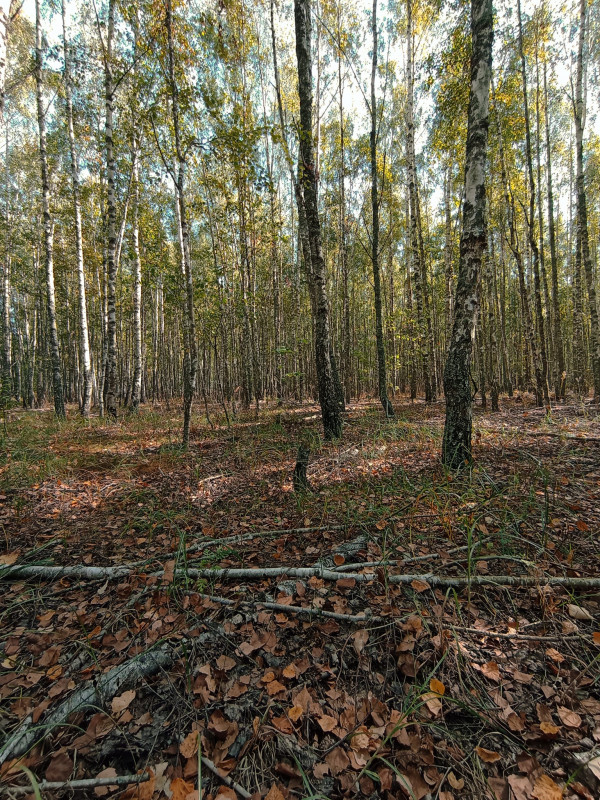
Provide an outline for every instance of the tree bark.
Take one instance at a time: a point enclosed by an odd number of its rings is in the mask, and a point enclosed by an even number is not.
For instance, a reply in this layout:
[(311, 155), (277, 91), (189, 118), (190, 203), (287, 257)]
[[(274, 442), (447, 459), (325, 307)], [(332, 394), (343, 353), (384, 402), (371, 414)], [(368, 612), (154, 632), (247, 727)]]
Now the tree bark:
[(75, 225), (76, 252), (79, 304), (80, 350), (81, 363), (83, 374), (83, 389), (80, 401), (80, 409), (83, 417), (89, 417), (91, 404), (92, 388), (92, 371), (87, 313), (82, 226), (79, 169), (76, 151), (73, 116), (71, 62), (67, 37), (65, 0), (61, 1), (64, 59), (64, 77), (68, 132), (71, 168), (71, 177)]
[(472, 461), (471, 439), (472, 431), (472, 408), (470, 372), (474, 332), (478, 313), (480, 273), (487, 235), (485, 172), (486, 167), (489, 113), (489, 92), (492, 62), (493, 17), (491, 0), (471, 0), (471, 27), (472, 43), (470, 96), (469, 100), (462, 230), (453, 329), (444, 375), (444, 388), (446, 399), (446, 416), (442, 448), (442, 463), (454, 470)]
[(300, 101), (299, 147), (300, 153), (298, 182), (301, 188), (306, 220), (308, 242), (310, 249), (310, 261), (314, 303), (315, 339), (315, 358), (319, 396), (325, 439), (339, 438), (342, 431), (341, 413), (331, 357), (329, 307), (317, 196), (317, 178), (315, 166), (312, 127), (313, 103), (310, 0), (295, 0), (294, 4), (299, 97)]
[(173, 16), (171, 0), (167, 0), (166, 6), (165, 23), (167, 33), (168, 55), (168, 80), (171, 97), (171, 107), (177, 166), (174, 174), (181, 240), (182, 271), (184, 276), (186, 301), (183, 315), (184, 325), (184, 414), (182, 440), (185, 449), (189, 446), (192, 407), (195, 390), (198, 365), (198, 352), (196, 334), (193, 276), (191, 266), (191, 258), (189, 234), (189, 227), (185, 197), (185, 181), (186, 159), (181, 140), (179, 101), (179, 90), (175, 73), (175, 58), (173, 38)]
[(390, 418), (394, 417), (394, 411), (391, 403), (387, 395), (387, 375), (385, 345), (383, 333), (383, 324), (379, 251), (379, 231), (380, 227), (377, 152), (377, 141), (378, 135), (377, 122), (376, 82), (378, 58), (377, 0), (373, 0), (372, 15), (372, 58), (370, 112), (371, 121), (370, 140), (371, 192), (372, 221), (371, 253), (374, 287), (374, 297), (376, 324), (376, 346), (379, 398), (386, 417)]
[(523, 95), (525, 126), (525, 150), (529, 187), (529, 213), (525, 212), (530, 247), (532, 254), (532, 266), (534, 281), (534, 297), (539, 343), (540, 369), (536, 369), (536, 400), (538, 405), (544, 404), (549, 407), (548, 376), (548, 369), (544, 320), (541, 296), (540, 265), (540, 254), (535, 227), (535, 206), (536, 194), (533, 167), (526, 66), (523, 42), (521, 3), (517, 0), (518, 35)]
[(66, 417), (63, 393), (61, 362), (56, 313), (53, 254), (53, 223), (50, 210), (50, 192), (46, 137), (46, 112), (43, 94), (42, 61), (43, 57), (40, 0), (36, 0), (36, 61), (35, 66), (37, 111), (39, 134), (39, 153), (41, 173), (46, 282), (47, 307), (54, 402), (56, 416), (62, 419)]
[(550, 251), (552, 292), (554, 355), (555, 362), (554, 377), (555, 400), (558, 400), (565, 397), (565, 364), (561, 325), (559, 292), (558, 285), (558, 260), (557, 256), (552, 175), (552, 165), (550, 135), (549, 108), (546, 61), (544, 61), (543, 72), (545, 111), (545, 134), (547, 189), (548, 221)]
[(141, 402), (143, 357), (142, 348), (142, 318), (141, 314), (142, 300), (142, 279), (139, 240), (139, 145), (136, 134), (134, 134), (132, 175), (133, 189), (132, 229), (131, 230), (133, 255), (133, 352), (134, 365), (131, 396), (131, 407), (133, 411), (137, 411)]
[(105, 412), (110, 418), (117, 419), (117, 349), (116, 296), (117, 261), (116, 253), (117, 245), (116, 220), (116, 168), (114, 154), (113, 129), (114, 101), (114, 82), (112, 57), (115, 23), (115, 0), (109, 0), (106, 39), (103, 53), (104, 57), (105, 103), (105, 141), (107, 186), (106, 209), (106, 234), (107, 238), (106, 255), (107, 272), (106, 295), (107, 320), (106, 325), (106, 363)]
[(577, 225), (581, 248), (581, 256), (587, 286), (590, 316), (590, 338), (594, 394), (595, 400), (600, 403), (600, 339), (596, 291), (589, 239), (587, 208), (587, 200), (583, 159), (583, 136), (585, 124), (585, 109), (583, 83), (583, 55), (586, 30), (587, 0), (580, 0), (579, 21), (580, 19), (576, 77), (576, 89), (573, 107), (574, 113), (576, 141), (576, 185), (577, 207)]
[(406, 112), (406, 148), (410, 221), (410, 245), (416, 308), (416, 345), (418, 356), (422, 369), (426, 403), (435, 400), (435, 368), (431, 356), (433, 344), (431, 340), (431, 326), (428, 311), (426, 276), (426, 267), (424, 261), (424, 250), (421, 225), (415, 149), (414, 96), (414, 63), (413, 0), (407, 0), (407, 89)]

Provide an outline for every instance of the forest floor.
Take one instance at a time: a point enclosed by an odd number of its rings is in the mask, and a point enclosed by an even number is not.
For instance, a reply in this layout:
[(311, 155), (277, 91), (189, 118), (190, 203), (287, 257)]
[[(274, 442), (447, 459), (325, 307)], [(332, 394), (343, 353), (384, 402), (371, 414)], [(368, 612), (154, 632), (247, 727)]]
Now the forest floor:
[[(189, 452), (179, 450), (180, 408), (149, 408), (116, 424), (81, 420), (71, 408), (68, 421), (58, 425), (51, 412), (12, 412), (2, 434), (0, 461), (0, 795), (4, 798), (45, 797), (197, 798), (200, 782), (205, 800), (366, 797), (370, 798), (540, 800), (600, 798), (600, 585), (572, 588), (552, 578), (600, 577), (600, 418), (594, 406), (575, 401), (546, 413), (526, 398), (502, 399), (500, 413), (475, 410), (475, 466), (455, 477), (445, 472), (439, 459), (444, 407), (396, 399), (397, 419), (387, 422), (373, 402), (351, 405), (340, 443), (322, 443), (316, 406), (266, 408), (238, 416), (229, 428), (215, 407), (209, 425), (198, 407)], [(313, 492), (294, 494), (291, 479), (299, 440), (313, 442), (308, 476)]]

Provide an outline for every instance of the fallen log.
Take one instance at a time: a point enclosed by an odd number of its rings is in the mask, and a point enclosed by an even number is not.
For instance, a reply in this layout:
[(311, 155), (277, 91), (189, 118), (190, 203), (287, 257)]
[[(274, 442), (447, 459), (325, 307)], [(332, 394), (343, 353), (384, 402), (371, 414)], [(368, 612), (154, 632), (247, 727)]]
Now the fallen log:
[[(560, 586), (573, 589), (583, 589), (600, 588), (600, 578), (586, 577), (566, 577), (541, 575), (533, 576), (522, 576), (502, 575), (448, 576), (427, 573), (423, 574), (386, 574), (386, 582), (394, 584), (409, 584), (415, 581), (427, 582), (432, 587), (457, 587), (486, 585), (526, 587), (549, 586)], [(226, 580), (259, 580), (277, 577), (308, 579), (314, 577), (336, 582), (342, 578), (354, 579), (358, 582), (369, 582), (377, 579), (380, 571), (361, 573), (336, 571), (316, 565), (308, 567), (230, 568), (197, 568), (175, 569), (174, 578), (181, 577)], [(68, 577), (76, 579), (103, 580), (112, 580), (133, 574), (134, 570), (127, 567), (43, 566), (22, 566), (14, 565), (0, 574), (0, 580), (31, 577), (39, 577), (52, 580)], [(164, 573), (164, 569), (149, 574), (160, 578)]]
[(177, 649), (170, 644), (164, 644), (160, 647), (146, 652), (124, 663), (113, 668), (98, 679), (86, 682), (55, 709), (50, 711), (35, 726), (31, 715), (28, 716), (0, 750), (0, 765), (10, 758), (22, 755), (40, 741), (49, 730), (65, 723), (72, 713), (86, 709), (102, 707), (116, 695), (139, 682), (143, 678), (148, 677), (169, 666), (175, 660)]

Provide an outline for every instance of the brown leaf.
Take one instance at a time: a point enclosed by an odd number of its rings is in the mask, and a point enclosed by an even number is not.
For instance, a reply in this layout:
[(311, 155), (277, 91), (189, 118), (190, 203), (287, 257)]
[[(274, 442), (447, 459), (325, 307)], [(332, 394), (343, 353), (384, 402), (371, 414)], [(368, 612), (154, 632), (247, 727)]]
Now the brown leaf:
[(561, 800), (563, 796), (563, 791), (547, 774), (542, 774), (536, 779), (532, 793), (532, 797), (538, 800)]
[(551, 722), (544, 721), (540, 723), (540, 729), (545, 736), (553, 737), (557, 735), (560, 731), (560, 727), (555, 725)]
[(440, 695), (444, 695), (446, 688), (444, 684), (440, 681), (434, 678), (430, 679), (430, 689), (431, 691)]
[(336, 553), (333, 557), (334, 564), (337, 566), (342, 566), (345, 562), (345, 558), (342, 554), (338, 553)]
[(296, 722), (304, 713), (304, 709), (299, 705), (295, 705), (287, 711), (288, 715), (292, 722)]
[(283, 716), (272, 717), (271, 722), (276, 729), (283, 733), (290, 735), (293, 733), (293, 728), (291, 723), (287, 716)]
[(323, 716), (317, 719), (318, 724), (324, 732), (328, 732), (334, 729), (338, 724), (337, 720), (333, 717), (327, 715), (323, 715)]
[(7, 566), (13, 565), (17, 560), (20, 554), (20, 551), (13, 551), (13, 552), (0, 555), (0, 565)]
[(226, 672), (231, 670), (236, 664), (235, 660), (225, 655), (221, 655), (217, 660), (216, 664), (219, 669)]
[(411, 587), (418, 593), (422, 593), (428, 589), (430, 589), (430, 584), (425, 581), (418, 579), (414, 579), (411, 583)]
[(288, 679), (295, 678), (297, 675), (297, 671), (296, 667), (294, 663), (289, 663), (283, 670), (283, 676)]
[[(94, 793), (98, 796), (103, 796), (107, 795), (110, 791), (114, 791), (119, 787), (116, 785), (111, 785), (106, 785), (96, 786), (94, 789)], [(95, 776), (98, 778), (107, 778), (116, 777), (117, 773), (115, 769), (110, 767), (103, 770)]]
[(174, 581), (174, 576), (175, 560), (173, 559), (167, 561), (164, 566), (164, 570), (162, 578), (162, 584), (170, 584)]
[(215, 796), (215, 800), (237, 800), (237, 796), (235, 792), (231, 787), (222, 784), (219, 788)]
[(356, 650), (357, 654), (360, 654), (364, 648), (369, 638), (369, 631), (365, 629), (362, 629), (355, 632), (352, 637), (355, 650)]
[(325, 759), (330, 768), (331, 773), (334, 777), (345, 770), (349, 766), (350, 761), (346, 753), (342, 747), (337, 747), (328, 754)]
[(482, 747), (479, 746), (475, 747), (475, 751), (481, 759), (483, 761), (487, 763), (494, 763), (500, 760), (501, 758), (500, 754), (494, 751), (489, 750)]
[[(178, 777), (171, 780), (170, 787), (172, 794), (171, 800), (187, 800), (188, 795), (196, 789), (193, 784), (186, 781), (182, 778)], [(227, 795), (227, 800), (237, 800), (234, 792), (232, 798), (231, 795)], [(222, 791), (219, 788), (219, 793)]]
[(266, 796), (265, 800), (285, 800), (285, 798), (281, 791), (274, 783), (269, 790)]
[(500, 674), (498, 665), (495, 661), (491, 661), (482, 665), (481, 670), (482, 674), (486, 677), (496, 682), (500, 682)]
[(197, 754), (198, 746), (198, 731), (191, 731), (184, 739), (181, 743), (179, 749), (180, 753), (184, 758), (189, 759)]
[(51, 781), (64, 781), (68, 779), (72, 772), (73, 768), (73, 762), (67, 753), (63, 751), (60, 751), (52, 756), (50, 763), (45, 773), (46, 780)]
[(126, 709), (136, 697), (136, 693), (135, 690), (129, 690), (118, 696), (113, 698), (111, 702), (111, 708), (113, 713), (119, 713)]
[(452, 788), (458, 791), (464, 789), (464, 779), (460, 778), (460, 779), (455, 776), (454, 772), (450, 771), (447, 777), (449, 783)]
[(269, 696), (273, 696), (286, 691), (286, 688), (283, 684), (276, 680), (273, 680), (267, 684), (266, 689)]
[(577, 728), (581, 726), (582, 722), (581, 716), (575, 712), (563, 706), (559, 706), (557, 710), (558, 715), (562, 723), (569, 728)]

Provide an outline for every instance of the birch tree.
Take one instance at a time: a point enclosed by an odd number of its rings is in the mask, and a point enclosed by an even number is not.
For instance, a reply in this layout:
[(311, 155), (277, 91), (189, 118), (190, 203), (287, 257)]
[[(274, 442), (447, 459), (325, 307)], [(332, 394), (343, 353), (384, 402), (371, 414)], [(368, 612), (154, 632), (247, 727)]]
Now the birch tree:
[(458, 276), (455, 296), (453, 329), (444, 374), (444, 388), (446, 399), (446, 415), (442, 448), (442, 461), (448, 468), (456, 469), (472, 460), (471, 438), (472, 432), (471, 364), (474, 334), (479, 304), (479, 287), (482, 260), (486, 246), (487, 231), (486, 214), (486, 170), (489, 106), (489, 93), (492, 64), (493, 18), (491, 0), (471, 0), (471, 34), (472, 38), (471, 77), (468, 118), (463, 210)]

